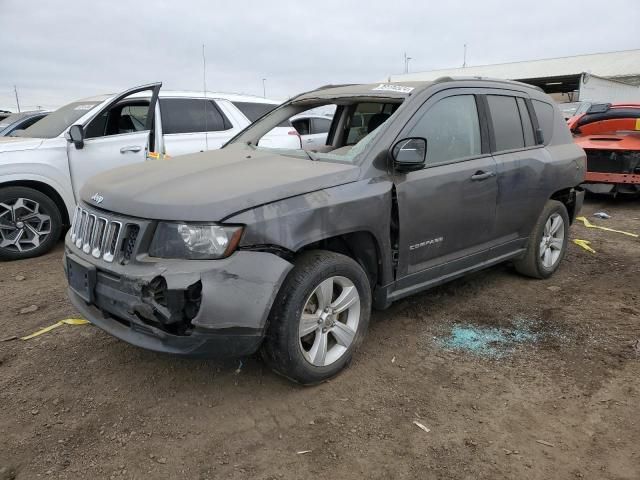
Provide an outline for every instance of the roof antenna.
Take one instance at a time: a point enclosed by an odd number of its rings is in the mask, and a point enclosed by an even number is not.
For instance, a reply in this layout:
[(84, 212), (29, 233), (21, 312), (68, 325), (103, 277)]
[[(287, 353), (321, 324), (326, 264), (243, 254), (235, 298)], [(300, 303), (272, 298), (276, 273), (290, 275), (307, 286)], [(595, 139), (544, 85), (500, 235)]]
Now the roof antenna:
[(202, 47), (203, 71), (203, 92), (205, 101), (204, 102), (204, 114), (205, 136), (205, 146), (207, 151), (209, 150), (208, 143), (208, 138), (207, 115), (207, 106), (208, 102), (206, 80), (206, 61), (205, 48), (205, 44), (203, 44)]
[(17, 87), (18, 86), (14, 85), (14, 91), (16, 100), (17, 108), (18, 112), (21, 112), (20, 107), (18, 95)]
[(463, 63), (462, 67), (464, 68), (468, 65), (466, 63), (467, 49), (467, 45), (465, 42), (464, 46), (463, 55)]

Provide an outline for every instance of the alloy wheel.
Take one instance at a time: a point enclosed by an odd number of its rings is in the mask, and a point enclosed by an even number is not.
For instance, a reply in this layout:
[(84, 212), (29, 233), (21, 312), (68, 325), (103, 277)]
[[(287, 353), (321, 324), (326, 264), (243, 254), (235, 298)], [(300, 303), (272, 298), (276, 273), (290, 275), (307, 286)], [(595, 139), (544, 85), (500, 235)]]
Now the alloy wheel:
[(0, 203), (0, 248), (21, 253), (30, 251), (36, 248), (42, 244), (51, 232), (51, 217), (41, 211), (40, 204), (33, 200), (21, 197), (11, 201)]
[(355, 340), (360, 320), (360, 297), (357, 289), (353, 282), (346, 277), (334, 276), (323, 281), (316, 287), (307, 300), (303, 309), (299, 323), (299, 344), (304, 357), (312, 365), (322, 367), (334, 363), (344, 355)]
[(540, 256), (542, 263), (545, 268), (550, 269), (554, 267), (561, 256), (564, 243), (565, 231), (565, 225), (562, 217), (559, 213), (555, 213), (550, 216), (545, 224), (542, 238), (540, 244)]

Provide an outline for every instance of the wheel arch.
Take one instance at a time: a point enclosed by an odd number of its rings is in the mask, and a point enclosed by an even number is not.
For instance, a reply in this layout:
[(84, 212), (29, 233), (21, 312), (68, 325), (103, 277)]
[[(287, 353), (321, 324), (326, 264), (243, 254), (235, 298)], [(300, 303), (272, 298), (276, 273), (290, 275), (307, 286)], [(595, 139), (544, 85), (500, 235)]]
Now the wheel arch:
[(369, 279), (372, 290), (377, 286), (384, 283), (384, 274), (383, 257), (381, 253), (381, 247), (374, 234), (367, 230), (359, 230), (331, 236), (302, 245), (295, 253), (297, 255), (310, 250), (326, 250), (345, 255), (356, 261), (365, 271)]
[(577, 207), (576, 196), (576, 188), (572, 187), (562, 189), (555, 192), (549, 197), (550, 200), (554, 200), (559, 201), (566, 207), (569, 217), (570, 223), (574, 223), (573, 222), (577, 213), (576, 205)]
[(36, 180), (12, 180), (0, 183), (0, 188), (11, 187), (24, 187), (36, 190), (52, 199), (58, 208), (63, 220), (63, 225), (69, 226), (70, 222), (69, 211), (67, 204), (60, 193), (52, 186), (44, 182)]

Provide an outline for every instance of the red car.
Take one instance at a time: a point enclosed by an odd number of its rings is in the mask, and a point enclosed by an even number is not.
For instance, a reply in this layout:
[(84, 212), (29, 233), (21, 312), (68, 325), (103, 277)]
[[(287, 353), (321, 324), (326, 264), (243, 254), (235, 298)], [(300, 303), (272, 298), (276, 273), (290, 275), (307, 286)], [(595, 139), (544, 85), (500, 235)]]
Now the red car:
[(574, 136), (575, 142), (585, 150), (587, 155), (587, 171), (585, 181), (585, 188), (595, 193), (628, 193), (635, 194), (640, 193), (640, 104), (598, 104), (590, 107), (587, 112), (581, 115), (575, 116), (568, 120), (568, 125)]

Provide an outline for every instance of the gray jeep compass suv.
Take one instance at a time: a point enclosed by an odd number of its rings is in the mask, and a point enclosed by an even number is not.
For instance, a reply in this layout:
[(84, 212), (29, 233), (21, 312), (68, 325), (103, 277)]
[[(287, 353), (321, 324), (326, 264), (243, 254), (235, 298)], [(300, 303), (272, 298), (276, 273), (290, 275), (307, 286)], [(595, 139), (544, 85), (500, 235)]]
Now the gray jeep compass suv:
[[(247, 355), (260, 350), (273, 369), (303, 385), (322, 381), (342, 370), (365, 335), (372, 307), (383, 308), (406, 296), (500, 262), (512, 261), (518, 272), (536, 278), (548, 278), (559, 266), (567, 248), (569, 225), (581, 207), (584, 192), (579, 189), (585, 170), (585, 153), (575, 145), (560, 112), (548, 96), (530, 85), (500, 80), (443, 78), (434, 82), (328, 86), (295, 97), (252, 124), (219, 150), (121, 168), (96, 176), (85, 185), (66, 244), (64, 261), (71, 301), (86, 318), (109, 333), (132, 344), (157, 351), (193, 356)], [(259, 142), (266, 133), (292, 117), (319, 106), (336, 109), (325, 144), (312, 150), (264, 148)]]

